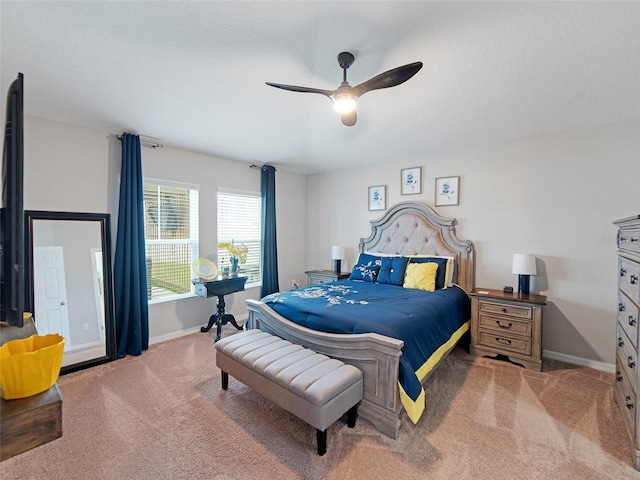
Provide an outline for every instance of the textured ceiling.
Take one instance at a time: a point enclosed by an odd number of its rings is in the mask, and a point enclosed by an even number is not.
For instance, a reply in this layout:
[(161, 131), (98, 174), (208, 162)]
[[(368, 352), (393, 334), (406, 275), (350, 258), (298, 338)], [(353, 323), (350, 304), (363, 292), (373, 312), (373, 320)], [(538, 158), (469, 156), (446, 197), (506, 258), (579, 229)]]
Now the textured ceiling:
[[(25, 75), (26, 115), (116, 133), (128, 131), (160, 139), (164, 144), (246, 162), (269, 163), (293, 172), (312, 173), (405, 158), (409, 159), (436, 152), (483, 145), (558, 132), (575, 130), (640, 118), (640, 2), (169, 2), (165, 1), (131, 2), (12, 2), (0, 1), (2, 93), (20, 71)], [(282, 91), (265, 85), (265, 81), (330, 89), (337, 89), (343, 77), (335, 56), (345, 49), (357, 57), (348, 74), (352, 86), (389, 69), (419, 60), (425, 65), (415, 77), (397, 87), (368, 93), (359, 100), (357, 126), (344, 127), (326, 96)]]

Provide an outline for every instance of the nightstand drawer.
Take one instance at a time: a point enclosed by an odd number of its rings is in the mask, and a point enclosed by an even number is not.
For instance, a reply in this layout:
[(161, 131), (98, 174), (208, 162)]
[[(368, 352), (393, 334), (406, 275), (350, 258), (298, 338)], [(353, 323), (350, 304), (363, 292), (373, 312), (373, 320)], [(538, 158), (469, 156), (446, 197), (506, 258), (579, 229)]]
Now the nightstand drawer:
[(629, 384), (628, 379), (621, 371), (621, 367), (617, 364), (616, 375), (616, 381), (614, 387), (614, 392), (615, 398), (623, 414), (627, 427), (632, 438), (635, 439), (636, 435), (635, 409), (637, 408), (636, 403), (637, 398), (635, 393)]
[(349, 273), (336, 273), (330, 270), (311, 270), (305, 272), (307, 276), (307, 285), (309, 286), (320, 285), (325, 283), (348, 279), (350, 275)]
[(479, 301), (479, 309), (481, 313), (490, 313), (515, 317), (530, 319), (532, 318), (532, 307), (518, 306), (505, 303), (496, 303), (484, 300)]
[(508, 318), (504, 316), (497, 316), (482, 314), (479, 315), (479, 328), (485, 330), (489, 330), (497, 332), (507, 332), (511, 334), (521, 335), (531, 339), (532, 333), (532, 325), (531, 321), (519, 320), (512, 318)]
[(514, 353), (530, 356), (531, 354), (531, 348), (532, 344), (531, 339), (527, 339), (504, 335), (496, 335), (490, 332), (480, 331), (479, 334), (479, 344), (491, 347), (497, 351), (501, 350)]
[(635, 348), (637, 351), (638, 325), (640, 311), (639, 307), (623, 293), (619, 290), (618, 295), (618, 306), (617, 321), (619, 325), (621, 325)]

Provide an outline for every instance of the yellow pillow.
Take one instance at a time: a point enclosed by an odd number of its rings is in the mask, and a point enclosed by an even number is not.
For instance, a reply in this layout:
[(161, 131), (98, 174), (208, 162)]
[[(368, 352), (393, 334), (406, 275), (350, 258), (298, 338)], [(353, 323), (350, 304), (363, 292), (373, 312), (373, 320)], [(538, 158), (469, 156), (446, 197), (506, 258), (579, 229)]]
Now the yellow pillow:
[(417, 289), (429, 291), (434, 291), (436, 282), (436, 274), (438, 267), (438, 263), (408, 263), (406, 269), (405, 278), (403, 286), (407, 288)]

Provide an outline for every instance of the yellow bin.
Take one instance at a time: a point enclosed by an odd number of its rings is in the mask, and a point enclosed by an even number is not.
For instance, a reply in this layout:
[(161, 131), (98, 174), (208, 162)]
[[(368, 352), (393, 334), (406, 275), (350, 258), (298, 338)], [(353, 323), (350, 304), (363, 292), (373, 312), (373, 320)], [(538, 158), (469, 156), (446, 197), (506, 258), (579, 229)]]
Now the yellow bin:
[(59, 334), (50, 334), (42, 336), (35, 334), (27, 338), (9, 341), (0, 347), (0, 377), (1, 395), (3, 399), (8, 400), (28, 397), (48, 390), (58, 379), (62, 361), (65, 339)]

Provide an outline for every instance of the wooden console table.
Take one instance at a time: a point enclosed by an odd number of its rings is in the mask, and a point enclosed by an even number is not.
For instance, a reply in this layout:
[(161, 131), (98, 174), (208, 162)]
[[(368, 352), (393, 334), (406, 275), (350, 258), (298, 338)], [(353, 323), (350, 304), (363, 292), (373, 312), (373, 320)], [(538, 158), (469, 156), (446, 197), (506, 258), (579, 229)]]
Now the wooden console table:
[(217, 325), (215, 342), (220, 339), (222, 326), (230, 322), (238, 331), (243, 328), (236, 323), (234, 315), (225, 313), (225, 305), (224, 296), (240, 291), (243, 291), (247, 278), (246, 276), (224, 277), (219, 276), (212, 280), (208, 281), (202, 280), (193, 280), (195, 286), (196, 294), (206, 298), (216, 296), (218, 297), (217, 304), (217, 312), (210, 316), (207, 327), (201, 327), (201, 332), (208, 332), (212, 327), (214, 323)]
[[(56, 383), (48, 390), (40, 394), (20, 399), (8, 400), (0, 399), (0, 461), (7, 459), (62, 436), (62, 397)], [(0, 323), (0, 345), (7, 341), (25, 338), (37, 333), (35, 327), (34, 322), (32, 318), (25, 320), (23, 328), (10, 327), (4, 322)]]

